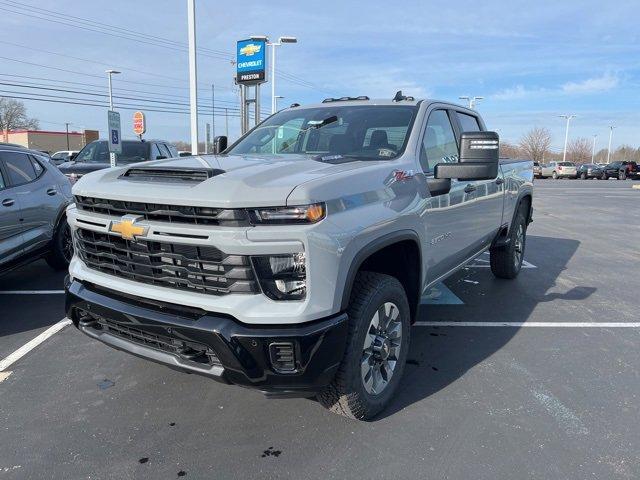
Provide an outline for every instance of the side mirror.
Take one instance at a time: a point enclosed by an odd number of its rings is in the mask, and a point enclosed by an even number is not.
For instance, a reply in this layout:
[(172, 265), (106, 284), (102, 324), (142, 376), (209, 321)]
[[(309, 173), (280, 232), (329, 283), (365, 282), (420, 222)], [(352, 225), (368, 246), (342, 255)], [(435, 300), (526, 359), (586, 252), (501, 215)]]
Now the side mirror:
[(75, 159), (76, 158), (78, 154), (76, 153), (74, 153), (70, 155), (68, 160), (70, 161)]
[(434, 173), (435, 178), (440, 179), (481, 180), (487, 180), (496, 178), (498, 174), (499, 162), (499, 135), (495, 132), (488, 132), (465, 132), (461, 134), (460, 149), (460, 157), (458, 163), (440, 163), (435, 166)]
[(219, 154), (223, 152), (223, 151), (227, 149), (227, 146), (228, 140), (226, 136), (216, 136), (214, 139), (213, 149), (213, 153), (215, 154)]

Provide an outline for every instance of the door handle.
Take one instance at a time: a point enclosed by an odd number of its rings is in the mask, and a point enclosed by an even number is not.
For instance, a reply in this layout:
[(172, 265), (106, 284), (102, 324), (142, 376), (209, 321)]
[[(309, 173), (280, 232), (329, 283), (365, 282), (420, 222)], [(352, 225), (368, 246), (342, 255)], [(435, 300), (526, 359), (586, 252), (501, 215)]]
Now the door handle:
[(500, 185), (504, 183), (504, 179), (502, 178), (497, 178), (495, 182), (498, 185)]
[(13, 206), (15, 202), (14, 201), (13, 199), (5, 199), (2, 201), (2, 205), (6, 207), (8, 207)]
[(464, 192), (467, 193), (471, 193), (475, 191), (476, 191), (477, 187), (475, 185), (469, 184), (464, 188)]
[(45, 192), (49, 195), (52, 196), (56, 194), (57, 192), (58, 191), (54, 188), (50, 188)]

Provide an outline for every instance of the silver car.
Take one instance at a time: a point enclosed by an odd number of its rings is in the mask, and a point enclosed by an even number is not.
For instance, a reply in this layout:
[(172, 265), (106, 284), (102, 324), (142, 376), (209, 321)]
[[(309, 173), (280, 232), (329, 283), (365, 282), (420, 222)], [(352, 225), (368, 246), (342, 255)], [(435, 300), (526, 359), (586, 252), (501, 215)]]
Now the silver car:
[(39, 152), (5, 144), (0, 146), (0, 273), (42, 257), (55, 269), (63, 269), (67, 267), (73, 253), (70, 231), (66, 218), (66, 208), (72, 200), (70, 183), (62, 173)]
[(554, 179), (565, 178), (577, 178), (577, 169), (575, 164), (571, 162), (563, 161), (553, 161), (542, 167), (541, 172), (541, 177), (550, 177)]

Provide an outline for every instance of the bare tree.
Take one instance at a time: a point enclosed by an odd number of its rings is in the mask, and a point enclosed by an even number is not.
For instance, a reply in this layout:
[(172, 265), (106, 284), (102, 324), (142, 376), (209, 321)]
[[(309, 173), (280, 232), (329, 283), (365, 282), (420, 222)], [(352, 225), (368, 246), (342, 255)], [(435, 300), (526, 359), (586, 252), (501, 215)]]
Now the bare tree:
[(535, 127), (527, 132), (520, 140), (519, 146), (524, 155), (535, 161), (540, 162), (544, 162), (545, 155), (548, 151), (551, 144), (551, 133), (547, 128), (541, 127)]
[(569, 142), (567, 149), (567, 159), (577, 164), (589, 163), (591, 160), (592, 147), (590, 139), (584, 138), (576, 138)]
[(508, 158), (518, 158), (522, 156), (522, 153), (519, 147), (507, 141), (500, 141), (500, 156)]
[(39, 123), (37, 119), (28, 117), (24, 103), (17, 100), (5, 97), (0, 97), (0, 131), (22, 129), (38, 129)]

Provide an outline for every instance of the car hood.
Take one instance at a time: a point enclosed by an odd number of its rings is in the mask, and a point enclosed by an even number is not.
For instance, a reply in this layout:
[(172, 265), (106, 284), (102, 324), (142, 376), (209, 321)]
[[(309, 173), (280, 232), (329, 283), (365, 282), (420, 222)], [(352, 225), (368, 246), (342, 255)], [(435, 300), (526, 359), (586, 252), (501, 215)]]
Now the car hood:
[(81, 175), (106, 168), (107, 168), (111, 165), (108, 163), (96, 163), (68, 161), (58, 165), (59, 170), (63, 173), (66, 174), (76, 173)]
[[(339, 164), (324, 163), (302, 155), (204, 155), (152, 161), (103, 170), (86, 175), (73, 186), (73, 194), (78, 195), (112, 199), (183, 205), (197, 205), (224, 208), (286, 205), (290, 193), (297, 187), (331, 175), (342, 174), (359, 169), (366, 168), (368, 164), (381, 162), (351, 161)], [(205, 169), (212, 172), (212, 177), (200, 182), (183, 182), (136, 179), (122, 176), (133, 167), (172, 169)]]

